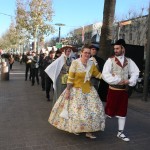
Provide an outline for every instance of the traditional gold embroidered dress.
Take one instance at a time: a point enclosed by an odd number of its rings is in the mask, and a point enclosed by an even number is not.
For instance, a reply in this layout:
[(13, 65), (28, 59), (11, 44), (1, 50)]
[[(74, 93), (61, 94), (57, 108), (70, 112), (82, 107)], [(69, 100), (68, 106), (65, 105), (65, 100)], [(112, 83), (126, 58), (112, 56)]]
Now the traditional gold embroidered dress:
[[(60, 96), (56, 102), (51, 112), (49, 119), (48, 118), (49, 123), (59, 129), (73, 133), (88, 132), (93, 132), (101, 130), (103, 131), (105, 127), (105, 117), (104, 112), (103, 105), (94, 87), (91, 85), (90, 80), (91, 76), (95, 77), (100, 78), (101, 74), (97, 69), (95, 65), (89, 61), (88, 62), (87, 67), (86, 67), (82, 64), (80, 59), (77, 59), (72, 62), (69, 72), (68, 83), (72, 83), (74, 85), (73, 86), (70, 90), (70, 99), (68, 100), (65, 99), (65, 89), (64, 91)], [(67, 119), (60, 117), (60, 114), (67, 103), (68, 103), (68, 107), (67, 105), (68, 110), (69, 118)]]

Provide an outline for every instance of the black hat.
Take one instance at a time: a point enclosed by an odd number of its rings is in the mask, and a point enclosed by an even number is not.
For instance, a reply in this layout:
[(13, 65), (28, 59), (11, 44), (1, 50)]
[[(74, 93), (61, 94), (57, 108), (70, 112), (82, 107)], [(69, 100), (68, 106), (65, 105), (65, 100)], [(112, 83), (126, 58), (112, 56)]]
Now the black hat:
[(93, 44), (89, 46), (90, 49), (95, 48), (98, 52), (99, 48), (99, 45), (95, 44)]
[(124, 40), (125, 39), (118, 39), (120, 40), (116, 41), (114, 45), (122, 45), (124, 48), (126, 44)]
[(61, 54), (62, 52), (58, 49), (56, 52), (56, 54)]

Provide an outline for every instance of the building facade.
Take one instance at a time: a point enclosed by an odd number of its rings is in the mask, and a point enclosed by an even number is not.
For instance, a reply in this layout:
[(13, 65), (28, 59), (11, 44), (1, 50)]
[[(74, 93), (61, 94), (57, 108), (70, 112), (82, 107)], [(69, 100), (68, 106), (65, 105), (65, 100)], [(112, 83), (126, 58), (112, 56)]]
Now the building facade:
[(147, 34), (148, 28), (147, 24), (148, 20), (148, 15), (144, 16), (138, 17), (137, 18), (123, 21), (115, 23), (114, 22), (113, 30), (113, 34), (112, 32), (113, 37), (112, 41), (114, 42), (119, 39), (121, 38), (125, 40), (127, 44), (137, 45), (141, 46), (145, 46), (147, 42)]
[[(112, 33), (112, 43), (121, 38), (125, 40), (127, 44), (143, 46), (145, 46), (147, 42), (148, 20), (148, 15), (146, 15), (144, 16), (138, 17), (133, 19), (121, 21), (122, 22), (116, 22), (113, 24)], [(79, 45), (93, 43), (99, 43), (100, 39), (100, 38), (102, 23), (98, 22), (100, 23), (91, 24), (74, 30), (73, 33), (74, 38), (73, 36), (74, 43), (79, 43)]]
[(73, 40), (76, 42), (73, 44), (78, 43), (79, 45), (88, 44), (95, 43), (99, 43), (100, 37), (100, 35), (102, 23), (94, 23), (96, 24), (92, 24), (82, 27), (79, 28), (74, 30), (73, 33)]

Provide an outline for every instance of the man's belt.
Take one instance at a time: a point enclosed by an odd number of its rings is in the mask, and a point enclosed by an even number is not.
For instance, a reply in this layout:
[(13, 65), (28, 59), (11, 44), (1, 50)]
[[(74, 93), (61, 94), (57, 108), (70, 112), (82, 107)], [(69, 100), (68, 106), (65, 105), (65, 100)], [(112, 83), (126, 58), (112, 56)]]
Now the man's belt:
[(126, 85), (110, 85), (111, 87), (119, 89), (126, 89), (127, 88)]

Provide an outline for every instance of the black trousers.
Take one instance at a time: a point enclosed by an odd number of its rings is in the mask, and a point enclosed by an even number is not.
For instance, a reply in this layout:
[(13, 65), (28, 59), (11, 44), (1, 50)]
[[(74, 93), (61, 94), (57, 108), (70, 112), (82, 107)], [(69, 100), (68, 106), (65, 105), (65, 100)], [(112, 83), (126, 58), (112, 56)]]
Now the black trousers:
[(50, 90), (53, 83), (49, 76), (47, 75), (45, 75), (45, 82), (46, 92), (46, 96), (49, 100), (50, 96)]
[(9, 64), (9, 70), (12, 70), (12, 65), (14, 64)]
[(41, 68), (40, 69), (41, 82), (42, 89), (45, 90), (45, 75), (46, 75), (44, 70), (45, 69)]
[(26, 64), (25, 79), (26, 81), (28, 78), (28, 72), (30, 72), (29, 78), (31, 81), (31, 64), (30, 63)]
[(35, 81), (35, 77), (38, 85), (39, 83), (39, 79), (38, 72), (38, 68), (31, 68), (31, 75), (32, 81), (32, 85), (34, 85)]
[(100, 84), (98, 88), (98, 93), (100, 97), (100, 99), (104, 102), (106, 102), (107, 98), (108, 88), (109, 90), (109, 84), (107, 83), (102, 79), (100, 80)]

